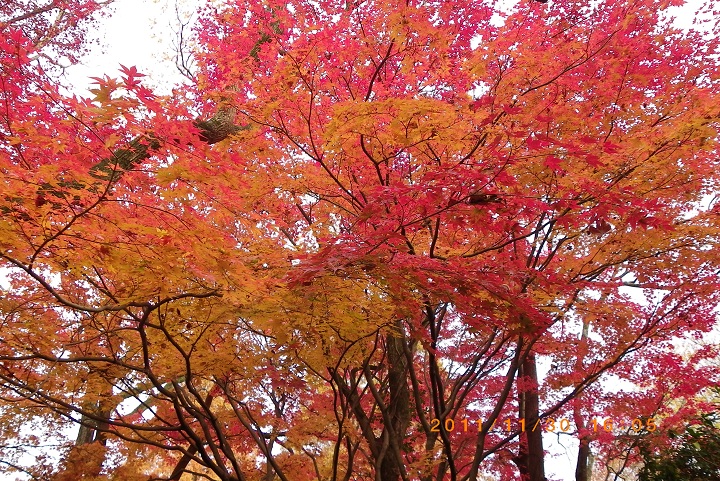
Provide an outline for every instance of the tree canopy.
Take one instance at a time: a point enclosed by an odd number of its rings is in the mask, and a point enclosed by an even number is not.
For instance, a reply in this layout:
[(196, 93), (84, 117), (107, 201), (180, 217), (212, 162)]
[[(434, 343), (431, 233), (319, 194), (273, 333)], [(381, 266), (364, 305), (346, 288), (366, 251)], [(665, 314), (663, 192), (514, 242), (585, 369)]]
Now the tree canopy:
[[(195, 82), (163, 97), (150, 90), (135, 67), (121, 66), (118, 77), (97, 73), (91, 97), (65, 94), (62, 78), (46, 64), (59, 55), (76, 61), (86, 23), (102, 2), (50, 2), (47, 7), (15, 0), (0, 8), (0, 251), (0, 469), (36, 479), (73, 480), (215, 479), (224, 481), (545, 479), (544, 433), (566, 436), (577, 441), (576, 480), (588, 481), (591, 453), (611, 459), (615, 440), (665, 435), (704, 407), (699, 394), (717, 381), (715, 344), (680, 355), (674, 341), (701, 339), (715, 327), (720, 265), (718, 208), (720, 100), (719, 26), (683, 31), (672, 25), (671, 0), (522, 2), (505, 15), (494, 4), (459, 1), (222, 1), (203, 7), (198, 21)], [(627, 460), (641, 459), (640, 443), (633, 442)], [(679, 413), (669, 408), (678, 397), (689, 401)]]

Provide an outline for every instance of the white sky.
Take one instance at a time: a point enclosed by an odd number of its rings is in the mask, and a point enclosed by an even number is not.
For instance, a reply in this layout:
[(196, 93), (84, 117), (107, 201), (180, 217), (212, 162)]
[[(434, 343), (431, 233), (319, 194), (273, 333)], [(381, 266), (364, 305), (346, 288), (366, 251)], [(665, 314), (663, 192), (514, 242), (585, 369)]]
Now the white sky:
[[(156, 88), (162, 93), (168, 93), (173, 86), (184, 81), (174, 64), (174, 44), (179, 23), (176, 19), (176, 2), (172, 0), (115, 0), (110, 8), (111, 14), (98, 21), (98, 30), (89, 32), (94, 44), (90, 54), (86, 56), (81, 64), (68, 68), (66, 72), (79, 93), (87, 89), (93, 81), (89, 78), (105, 75), (117, 76), (120, 64), (128, 67), (135, 66), (140, 72), (149, 76), (143, 81), (150, 87)], [(199, 3), (195, 0), (179, 0), (181, 16), (185, 21), (193, 10), (190, 5)]]

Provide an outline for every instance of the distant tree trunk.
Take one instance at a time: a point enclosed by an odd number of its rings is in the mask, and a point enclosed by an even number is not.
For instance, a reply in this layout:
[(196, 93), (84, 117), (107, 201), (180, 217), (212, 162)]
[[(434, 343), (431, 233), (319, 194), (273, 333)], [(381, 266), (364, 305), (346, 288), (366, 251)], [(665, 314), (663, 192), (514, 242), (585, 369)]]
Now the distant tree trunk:
[(590, 477), (589, 463), (590, 453), (589, 440), (584, 437), (580, 439), (580, 445), (578, 453), (575, 477), (576, 481), (589, 481)]
[(76, 446), (87, 444), (94, 442), (98, 442), (104, 446), (107, 442), (107, 431), (109, 427), (109, 421), (113, 408), (107, 400), (100, 400), (84, 407), (86, 414), (81, 415), (81, 425), (75, 443)]
[(532, 384), (532, 388), (519, 393), (519, 417), (524, 419), (526, 428), (520, 437), (519, 455), (514, 459), (523, 481), (545, 481), (544, 468), (544, 452), (541, 428), (533, 429), (539, 418), (539, 405), (538, 380), (535, 355), (530, 351), (520, 367), (517, 377), (522, 378)]
[[(588, 436), (584, 435), (579, 435), (579, 448), (576, 465), (575, 481), (589, 481), (591, 476), (591, 461), (590, 440)], [(577, 402), (573, 410), (573, 415), (575, 424), (579, 432), (584, 432), (586, 425), (580, 407), (580, 401), (583, 395), (582, 393), (578, 395)], [(586, 345), (589, 331), (589, 320), (583, 319), (583, 327), (580, 339), (581, 345)], [(575, 371), (581, 370), (583, 366), (583, 358), (578, 354), (575, 363)]]
[(380, 471), (381, 481), (398, 481), (401, 477), (403, 460), (401, 454), (410, 419), (410, 395), (407, 378), (408, 367), (404, 344), (406, 340), (401, 322), (397, 321), (395, 327), (398, 331), (389, 333), (386, 337), (389, 391), (388, 416), (390, 420), (390, 429), (386, 428), (384, 435), (389, 436), (388, 448), (382, 461)]
[(85, 415), (82, 415), (80, 428), (78, 434), (76, 438), (75, 444), (78, 445), (88, 444), (94, 441), (96, 432), (95, 427), (95, 423), (90, 418)]

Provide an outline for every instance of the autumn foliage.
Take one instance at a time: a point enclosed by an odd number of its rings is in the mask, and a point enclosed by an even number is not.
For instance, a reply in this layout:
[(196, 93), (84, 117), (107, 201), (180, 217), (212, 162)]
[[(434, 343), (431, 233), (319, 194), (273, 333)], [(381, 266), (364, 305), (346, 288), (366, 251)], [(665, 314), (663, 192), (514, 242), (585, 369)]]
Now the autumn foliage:
[[(0, 20), (0, 264), (2, 275), (0, 310), (0, 468), (40, 479), (132, 480), (205, 478), (224, 480), (430, 480), (523, 479), (543, 481), (547, 456), (543, 436), (560, 418), (571, 421), (561, 435), (577, 444), (577, 481), (588, 481), (590, 453), (603, 461), (640, 459), (640, 438), (660, 435), (702, 412), (704, 388), (717, 382), (715, 345), (677, 352), (675, 342), (701, 340), (716, 324), (720, 221), (717, 208), (720, 89), (718, 30), (677, 30), (667, 14), (672, 1), (522, 2), (507, 16), (493, 5), (452, 0), (423, 2), (231, 1), (202, 10), (198, 28), (197, 82), (163, 98), (151, 92), (134, 66), (121, 66), (118, 78), (97, 74), (90, 98), (66, 95), (61, 78), (47, 73), (43, 61), (64, 48), (72, 59), (79, 46), (33, 40), (45, 12), (23, 18), (20, 2)], [(98, 3), (64, 6), (82, 21)], [(598, 429), (592, 419), (612, 418), (614, 430)]]

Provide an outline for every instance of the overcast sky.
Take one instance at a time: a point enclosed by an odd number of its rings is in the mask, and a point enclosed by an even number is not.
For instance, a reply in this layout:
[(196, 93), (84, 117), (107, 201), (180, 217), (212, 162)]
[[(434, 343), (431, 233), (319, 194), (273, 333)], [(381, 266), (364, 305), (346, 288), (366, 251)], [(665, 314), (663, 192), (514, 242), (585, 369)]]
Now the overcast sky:
[[(169, 93), (170, 88), (184, 80), (175, 67), (173, 59), (175, 50), (173, 46), (179, 25), (175, 12), (176, 4), (175, 0), (115, 0), (110, 8), (111, 13), (99, 20), (97, 29), (89, 32), (93, 43), (90, 54), (85, 57), (81, 64), (67, 69), (67, 74), (79, 93), (88, 88), (93, 81), (89, 78), (104, 75), (117, 76), (120, 64), (130, 67), (135, 66), (140, 72), (148, 75), (147, 85), (158, 89), (162, 93)], [(180, 0), (181, 19), (186, 20), (193, 10), (192, 4), (200, 4), (195, 0)]]

